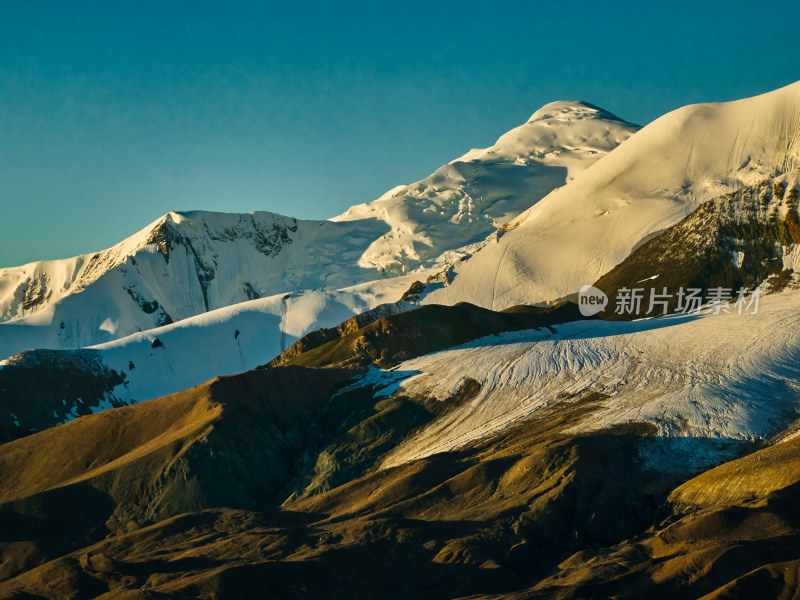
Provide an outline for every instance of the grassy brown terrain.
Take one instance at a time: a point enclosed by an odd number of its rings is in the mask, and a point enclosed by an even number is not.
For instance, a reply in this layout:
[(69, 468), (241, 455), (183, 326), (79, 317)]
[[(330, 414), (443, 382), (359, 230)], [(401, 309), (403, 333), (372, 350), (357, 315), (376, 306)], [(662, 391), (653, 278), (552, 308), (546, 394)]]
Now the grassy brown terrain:
[[(186, 396), (154, 402), (134, 423), (153, 422), (152, 436), (132, 425), (129, 440), (142, 443), (131, 449), (126, 441), (105, 454), (102, 462), (76, 480), (73, 465), (63, 474), (65, 490), (85, 482), (96, 496), (62, 494), (60, 501), (68, 509), (70, 501), (108, 517), (91, 540), (63, 539), (59, 548), (44, 548), (34, 539), (35, 526), (17, 528), (16, 536), (3, 535), (0, 597), (273, 598), (453, 598), (473, 593), (512, 592), (547, 574), (563, 559), (582, 547), (609, 544), (636, 533), (651, 521), (656, 505), (669, 491), (641, 468), (635, 449), (650, 433), (647, 428), (574, 436), (563, 430), (594, 409), (594, 395), (575, 401), (569, 409), (551, 413), (459, 452), (444, 454), (383, 471), (372, 470), (323, 492), (297, 499), (282, 499), (265, 488), (236, 496), (257, 502), (252, 508), (223, 497), (217, 507), (200, 476), (208, 465), (188, 465), (183, 477), (198, 477), (198, 495), (191, 501), (175, 502), (145, 524), (121, 528), (113, 517), (123, 505), (154, 501), (143, 486), (131, 483), (127, 456), (145, 457), (181, 438), (186, 443), (203, 432), (210, 449), (206, 462), (219, 462), (213, 454), (224, 448), (225, 438), (213, 439), (232, 410), (210, 385), (185, 392)], [(84, 442), (119, 437), (120, 432), (89, 416), (70, 425), (82, 429)], [(70, 448), (73, 438), (66, 425), (41, 433), (51, 435), (46, 455), (59, 456), (61, 448)], [(58, 469), (46, 465), (49, 482), (20, 487), (4, 510), (19, 510), (19, 495), (59, 482)], [(55, 521), (69, 516), (63, 507), (39, 505), (39, 517)], [(128, 487), (124, 494), (100, 482), (96, 470), (115, 474), (116, 487)], [(253, 479), (269, 475), (275, 464), (250, 465)], [(128, 411), (139, 411), (144, 405), (122, 408), (118, 422), (131, 421)], [(232, 485), (216, 466), (217, 487)], [(249, 438), (250, 443), (271, 445), (270, 439)], [(596, 510), (603, 504), (618, 508), (613, 513)], [(247, 411), (265, 410), (245, 404)], [(174, 428), (162, 426), (172, 420)]]
[(651, 425), (631, 424), (613, 430), (579, 434), (569, 432), (605, 399), (591, 392), (565, 401), (508, 430), (455, 451), (380, 470), (384, 454), (453, 403), (468, 401), (478, 384), (468, 385), (447, 403), (400, 395), (376, 401), (369, 390), (343, 391), (354, 371), (286, 366), (221, 378), (172, 396), (92, 415), (0, 446), (0, 598), (526, 598), (700, 598), (793, 597), (800, 560), (800, 521), (796, 509), (800, 487), (800, 438), (770, 446), (694, 477), (665, 474), (647, 467), (641, 458), (658, 439)]
[(800, 499), (799, 472), (800, 439), (768, 447), (700, 474), (674, 489), (662, 509), (661, 522), (623, 543), (596, 550), (582, 550), (560, 564), (556, 572), (528, 590), (501, 597), (519, 599), (560, 598), (697, 598), (712, 599), (797, 598), (800, 567), (800, 513), (797, 509)]

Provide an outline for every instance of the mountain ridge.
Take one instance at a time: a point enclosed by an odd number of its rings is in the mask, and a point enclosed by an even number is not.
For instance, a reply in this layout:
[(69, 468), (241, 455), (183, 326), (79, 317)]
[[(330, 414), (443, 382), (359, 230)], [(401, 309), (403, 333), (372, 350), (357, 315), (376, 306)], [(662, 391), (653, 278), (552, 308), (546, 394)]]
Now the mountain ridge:
[(693, 105), (677, 109), (647, 125), (590, 167), (507, 224), (504, 231), (463, 261), (452, 263), (449, 285), (428, 295), (424, 301), (445, 304), (465, 300), (489, 308), (501, 309), (516, 304), (544, 302), (574, 294), (581, 286), (592, 282), (624, 260), (641, 240), (680, 221), (702, 202), (765, 179), (770, 179), (800, 167), (800, 82), (765, 94), (731, 102)]
[[(616, 119), (607, 121), (608, 112), (568, 102), (581, 116), (574, 121), (554, 115), (521, 125), (498, 140), (512, 139), (512, 151), (496, 153), (505, 143), (486, 148), (486, 156), (452, 161), (421, 182), (396, 188), (370, 204), (357, 206), (341, 216), (319, 221), (304, 221), (264, 211), (242, 214), (173, 210), (109, 249), (63, 260), (41, 261), (0, 271), (0, 353), (3, 357), (34, 348), (78, 348), (104, 343), (247, 300), (310, 290), (334, 290), (434, 266), (465, 254), (460, 248), (474, 244), (566, 180), (567, 174), (581, 170), (629, 136), (638, 127)], [(572, 145), (568, 151), (557, 143), (560, 136)], [(339, 321), (325, 321), (322, 326), (334, 326)], [(373, 260), (375, 252), (384, 258)]]

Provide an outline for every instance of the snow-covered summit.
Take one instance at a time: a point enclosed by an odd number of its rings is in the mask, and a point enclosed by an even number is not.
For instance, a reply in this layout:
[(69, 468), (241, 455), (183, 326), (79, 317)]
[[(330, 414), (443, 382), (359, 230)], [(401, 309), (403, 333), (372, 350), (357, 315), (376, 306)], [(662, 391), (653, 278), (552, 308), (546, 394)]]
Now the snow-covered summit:
[(608, 111), (585, 101), (556, 101), (546, 104), (532, 114), (528, 122), (543, 120), (554, 120), (577, 121), (591, 119), (596, 120), (613, 121), (617, 121), (624, 124), (625, 121)]
[(3, 350), (16, 352), (33, 347), (67, 348), (93, 345), (251, 299), (308, 289), (338, 289), (374, 278), (374, 273), (355, 264), (369, 243), (387, 230), (385, 224), (374, 220), (355, 223), (336, 223), (328, 221), (302, 221), (267, 212), (236, 214), (190, 211), (169, 213), (113, 247), (103, 251), (58, 261), (46, 261), (0, 270), (0, 321)]
[(474, 149), (452, 162), (495, 159), (516, 160), (537, 159), (565, 166), (570, 170), (569, 176), (573, 176), (616, 147), (640, 128), (625, 121), (605, 110), (585, 102), (575, 101), (558, 101), (547, 104), (535, 112), (526, 123), (511, 130), (499, 138), (493, 146), (483, 149)]
[(389, 225), (390, 231), (376, 240), (362, 257), (359, 264), (389, 272), (404, 272), (431, 262), (452, 245), (452, 239), (460, 239), (462, 246), (478, 242), (535, 203), (553, 189), (562, 185), (616, 147), (640, 128), (607, 112), (584, 102), (553, 102), (536, 111), (527, 122), (503, 135), (491, 147), (471, 150), (417, 183), (394, 188), (375, 201), (355, 206), (332, 220), (343, 221), (371, 218), (382, 220)]

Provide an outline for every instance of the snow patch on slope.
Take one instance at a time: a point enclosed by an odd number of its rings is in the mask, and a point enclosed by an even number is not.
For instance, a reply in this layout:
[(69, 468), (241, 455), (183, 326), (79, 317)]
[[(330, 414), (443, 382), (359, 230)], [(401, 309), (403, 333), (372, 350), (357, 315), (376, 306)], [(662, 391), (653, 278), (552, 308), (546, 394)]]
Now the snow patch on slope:
[(482, 384), (476, 399), (438, 419), (413, 438), (400, 445), (382, 465), (388, 467), (439, 452), (452, 450), (534, 416), (539, 411), (590, 391), (609, 396), (598, 410), (576, 425), (576, 430), (590, 431), (630, 422), (654, 423), (663, 437), (739, 441), (768, 436), (797, 416), (800, 405), (800, 293), (793, 291), (762, 298), (759, 314), (730, 314), (662, 317), (631, 322), (577, 322), (554, 327), (555, 333), (544, 331), (516, 332), (483, 338), (464, 346), (407, 361), (398, 366), (395, 372), (413, 374), (399, 384), (405, 394), (422, 394), (443, 400), (452, 396), (458, 381), (467, 376)]
[(92, 347), (108, 367), (126, 375), (127, 383), (113, 390), (124, 400), (139, 402), (182, 390), (204, 382), (216, 376), (228, 375), (253, 369), (268, 362), (305, 334), (324, 327), (333, 327), (355, 315), (385, 303), (396, 302), (413, 282), (413, 277), (401, 277), (367, 283), (335, 291), (312, 290), (293, 294), (280, 294), (225, 307), (172, 324), (131, 335), (121, 339)]

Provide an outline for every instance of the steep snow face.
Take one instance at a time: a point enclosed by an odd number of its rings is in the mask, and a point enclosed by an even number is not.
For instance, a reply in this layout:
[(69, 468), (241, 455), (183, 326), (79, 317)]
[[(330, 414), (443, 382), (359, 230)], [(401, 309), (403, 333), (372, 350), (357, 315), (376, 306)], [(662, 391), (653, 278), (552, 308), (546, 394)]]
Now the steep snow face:
[(428, 265), (445, 250), (477, 242), (534, 204), (556, 187), (562, 185), (613, 149), (637, 131), (638, 127), (592, 105), (580, 102), (554, 102), (535, 112), (527, 122), (505, 134), (492, 147), (472, 150), (417, 183), (397, 187), (373, 202), (353, 207), (333, 220), (339, 222), (372, 218), (384, 221), (391, 230), (373, 242), (359, 260), (361, 266), (388, 272), (406, 272), (421, 265)]
[(470, 257), (454, 266), (452, 284), (429, 295), (425, 301), (450, 304), (464, 300), (495, 309), (552, 300), (576, 292), (582, 285), (590, 283), (622, 261), (641, 240), (681, 220), (703, 201), (800, 167), (800, 82), (761, 96), (728, 103), (692, 105), (675, 111), (655, 120), (569, 182), (520, 215)]
[[(269, 213), (235, 214), (200, 212), (170, 213), (110, 250), (62, 261), (45, 261), (0, 271), (0, 315), (3, 329), (1, 345), (8, 346), (18, 339), (11, 352), (37, 347), (64, 348), (93, 345), (191, 317), (201, 313), (256, 298), (308, 289), (337, 289), (375, 278), (375, 272), (360, 268), (356, 262), (370, 242), (387, 230), (385, 224), (374, 219), (357, 222), (301, 221)], [(23, 331), (36, 337), (25, 341)], [(8, 326), (20, 326), (12, 331)]]
[[(482, 385), (477, 398), (447, 413), (398, 447), (383, 466), (387, 467), (434, 453), (451, 450), (536, 415), (538, 411), (593, 393), (608, 397), (576, 425), (576, 430), (596, 430), (627, 422), (648, 422), (657, 426), (661, 437), (685, 441), (691, 455), (675, 455), (672, 460), (705, 460), (697, 448), (713, 449), (722, 452), (734, 442), (771, 435), (798, 417), (800, 397), (800, 292), (796, 290), (763, 297), (758, 313), (662, 317), (631, 322), (584, 321), (557, 326), (549, 330), (509, 333), (483, 338), (467, 345), (404, 362), (392, 371), (373, 371), (362, 381), (385, 389), (377, 393), (385, 396), (400, 388), (409, 395), (422, 394), (445, 401), (453, 396), (468, 377)], [(714, 453), (704, 457), (714, 463)]]

